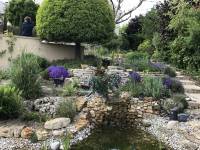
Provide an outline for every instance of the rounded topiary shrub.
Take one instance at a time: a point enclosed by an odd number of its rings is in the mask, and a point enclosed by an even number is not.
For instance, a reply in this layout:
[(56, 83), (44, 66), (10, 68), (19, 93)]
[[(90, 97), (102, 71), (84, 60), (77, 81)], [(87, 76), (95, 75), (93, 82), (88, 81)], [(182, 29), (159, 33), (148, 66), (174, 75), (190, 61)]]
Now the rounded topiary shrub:
[(22, 101), (23, 100), (21, 96), (21, 92), (14, 87), (6, 86), (0, 86), (0, 119), (5, 119), (16, 118), (20, 116), (22, 112), (23, 108)]
[(112, 9), (107, 0), (44, 0), (39, 9), (37, 15), (37, 32), (39, 36), (43, 39), (58, 41), (64, 41), (71, 42), (80, 43), (84, 42), (89, 43), (97, 42), (98, 43), (110, 38), (113, 34), (114, 28), (115, 26), (114, 21), (114, 17)]

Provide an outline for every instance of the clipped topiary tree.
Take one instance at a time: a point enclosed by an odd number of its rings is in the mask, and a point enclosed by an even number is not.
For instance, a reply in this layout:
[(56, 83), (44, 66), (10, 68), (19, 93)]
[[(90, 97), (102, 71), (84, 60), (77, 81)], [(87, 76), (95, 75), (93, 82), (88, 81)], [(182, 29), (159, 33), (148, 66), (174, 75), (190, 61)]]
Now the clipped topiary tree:
[(37, 15), (37, 23), (36, 21), (37, 28), (37, 32), (40, 38), (49, 40), (50, 41), (55, 41), (76, 42), (76, 49), (77, 57), (80, 58), (81, 56), (81, 43), (102, 43), (110, 38), (113, 34), (115, 25), (114, 21), (114, 17), (112, 9), (107, 0), (44, 0), (39, 9)]
[(8, 8), (6, 10), (7, 18), (10, 23), (15, 26), (19, 26), (23, 23), (23, 19), (27, 16), (31, 17), (34, 22), (35, 22), (36, 15), (38, 7), (38, 3), (37, 5), (33, 0), (11, 0), (9, 3)]

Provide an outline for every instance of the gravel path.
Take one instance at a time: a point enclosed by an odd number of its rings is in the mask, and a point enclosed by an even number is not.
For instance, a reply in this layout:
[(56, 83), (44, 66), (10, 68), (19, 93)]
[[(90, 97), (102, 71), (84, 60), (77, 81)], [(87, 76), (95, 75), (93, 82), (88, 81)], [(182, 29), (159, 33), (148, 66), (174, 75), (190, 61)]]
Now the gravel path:
[(178, 128), (171, 129), (167, 129), (167, 125), (169, 121), (167, 118), (165, 118), (157, 116), (152, 116), (147, 119), (144, 120), (147, 121), (152, 125), (148, 128), (143, 129), (145, 130), (156, 137), (156, 138), (164, 143), (170, 147), (175, 150), (200, 150), (199, 144), (194, 143), (190, 141), (184, 136), (183, 132), (181, 132), (179, 131), (184, 131), (184, 133), (188, 133), (193, 131), (192, 130), (186, 123), (179, 123)]
[(32, 144), (29, 140), (13, 138), (0, 138), (0, 150), (28, 150), (26, 149), (31, 150), (40, 150), (41, 146), (41, 144), (40, 143)]

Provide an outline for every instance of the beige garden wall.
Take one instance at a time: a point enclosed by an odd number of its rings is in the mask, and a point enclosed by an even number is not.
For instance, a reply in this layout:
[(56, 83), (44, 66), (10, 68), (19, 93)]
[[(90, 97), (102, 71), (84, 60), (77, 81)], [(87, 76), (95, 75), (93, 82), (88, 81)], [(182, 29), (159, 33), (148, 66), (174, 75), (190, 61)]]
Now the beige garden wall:
[[(38, 38), (28, 37), (16, 36), (16, 39), (14, 51), (12, 54), (12, 58), (16, 58), (18, 56), (25, 50), (26, 52), (33, 53), (36, 55), (43, 57), (50, 61), (64, 59), (75, 59), (76, 55), (75, 50), (75, 45), (73, 44), (64, 44), (46, 43), (42, 43)], [(9, 63), (8, 59), (10, 56), (9, 52), (2, 56), (4, 57), (0, 57), (0, 69), (4, 69), (9, 67)], [(6, 42), (7, 37), (1, 34), (0, 35), (0, 52), (1, 52), (8, 48), (8, 44)]]

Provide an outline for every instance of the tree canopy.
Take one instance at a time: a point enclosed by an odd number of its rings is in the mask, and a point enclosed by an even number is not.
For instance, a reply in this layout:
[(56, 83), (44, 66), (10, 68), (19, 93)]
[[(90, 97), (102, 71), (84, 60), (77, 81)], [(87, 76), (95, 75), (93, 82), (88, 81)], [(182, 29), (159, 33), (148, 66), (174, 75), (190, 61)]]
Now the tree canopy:
[(6, 8), (7, 17), (8, 21), (13, 25), (16, 26), (20, 26), (22, 23), (24, 18), (27, 16), (31, 17), (34, 22), (35, 22), (36, 13), (38, 8), (38, 5), (32, 0), (11, 0), (9, 3), (7, 10)]
[(37, 32), (39, 36), (43, 39), (47, 39), (52, 41), (62, 41), (80, 43), (84, 42), (87, 43), (101, 43), (107, 40), (113, 35), (115, 26), (114, 20), (114, 16), (112, 10), (112, 9), (107, 0), (67, 0), (44, 0), (39, 9), (37, 15)]

